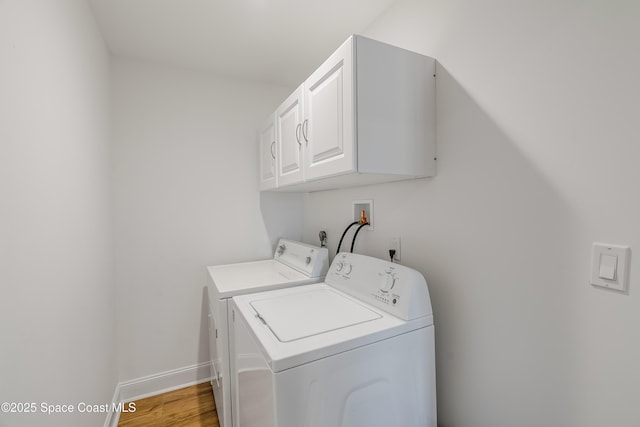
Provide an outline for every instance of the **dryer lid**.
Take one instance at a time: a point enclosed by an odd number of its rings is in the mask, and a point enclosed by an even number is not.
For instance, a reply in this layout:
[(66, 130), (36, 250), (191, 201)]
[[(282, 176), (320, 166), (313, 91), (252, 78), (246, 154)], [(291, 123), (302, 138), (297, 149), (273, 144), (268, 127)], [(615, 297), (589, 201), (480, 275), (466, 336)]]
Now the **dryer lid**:
[(330, 289), (322, 288), (303, 292), (252, 301), (250, 304), (260, 318), (281, 342), (289, 342), (381, 318), (382, 316), (361, 304)]
[(304, 274), (272, 259), (251, 262), (214, 266), (208, 268), (213, 287), (212, 294), (215, 299), (232, 297), (238, 295), (308, 283), (316, 281)]

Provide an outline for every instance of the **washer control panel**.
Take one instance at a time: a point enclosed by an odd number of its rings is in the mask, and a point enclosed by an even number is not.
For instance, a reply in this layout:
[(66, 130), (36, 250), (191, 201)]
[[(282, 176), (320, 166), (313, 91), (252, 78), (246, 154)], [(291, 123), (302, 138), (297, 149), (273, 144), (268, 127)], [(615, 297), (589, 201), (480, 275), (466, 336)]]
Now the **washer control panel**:
[(427, 285), (423, 275), (416, 270), (384, 260), (351, 253), (340, 253), (335, 258), (329, 269), (325, 281), (329, 284), (346, 293), (381, 309), (406, 320), (416, 317), (431, 314), (431, 308)]

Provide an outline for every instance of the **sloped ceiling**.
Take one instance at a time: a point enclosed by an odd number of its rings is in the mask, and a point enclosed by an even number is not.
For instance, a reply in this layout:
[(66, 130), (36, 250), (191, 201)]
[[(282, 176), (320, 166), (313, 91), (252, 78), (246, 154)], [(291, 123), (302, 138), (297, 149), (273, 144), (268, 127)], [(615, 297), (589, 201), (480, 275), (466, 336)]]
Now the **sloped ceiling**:
[(132, 58), (137, 58), (194, 69), (205, 70), (221, 75), (272, 84), (293, 87), (300, 83), (332, 52), (352, 33), (360, 33), (396, 0), (120, 0), (89, 0), (102, 33), (111, 52), (115, 55)]

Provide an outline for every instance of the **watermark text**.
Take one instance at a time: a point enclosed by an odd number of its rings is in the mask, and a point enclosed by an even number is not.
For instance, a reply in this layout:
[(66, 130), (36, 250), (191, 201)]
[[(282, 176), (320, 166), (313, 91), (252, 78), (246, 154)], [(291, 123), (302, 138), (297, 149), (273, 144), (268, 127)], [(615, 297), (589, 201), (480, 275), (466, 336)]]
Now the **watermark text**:
[(97, 404), (82, 402), (74, 404), (66, 404), (42, 402), (38, 403), (34, 402), (3, 402), (0, 406), (0, 413), (14, 413), (27, 414), (32, 413), (58, 414), (81, 413), (101, 413), (118, 412), (122, 413), (131, 412), (136, 412), (136, 402), (129, 402)]

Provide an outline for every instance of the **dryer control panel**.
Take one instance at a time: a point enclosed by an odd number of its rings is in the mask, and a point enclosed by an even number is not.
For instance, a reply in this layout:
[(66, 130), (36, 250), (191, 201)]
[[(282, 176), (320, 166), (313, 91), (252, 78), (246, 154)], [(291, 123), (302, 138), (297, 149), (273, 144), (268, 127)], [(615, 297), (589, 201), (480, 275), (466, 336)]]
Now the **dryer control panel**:
[(432, 315), (432, 311), (427, 284), (423, 274), (411, 268), (380, 259), (352, 253), (340, 253), (335, 257), (324, 282), (350, 295), (377, 307), (404, 320), (408, 320), (424, 316)]
[(325, 276), (329, 266), (328, 259), (328, 252), (327, 248), (323, 248), (285, 239), (280, 239), (275, 249), (274, 259), (312, 278), (320, 278)]

